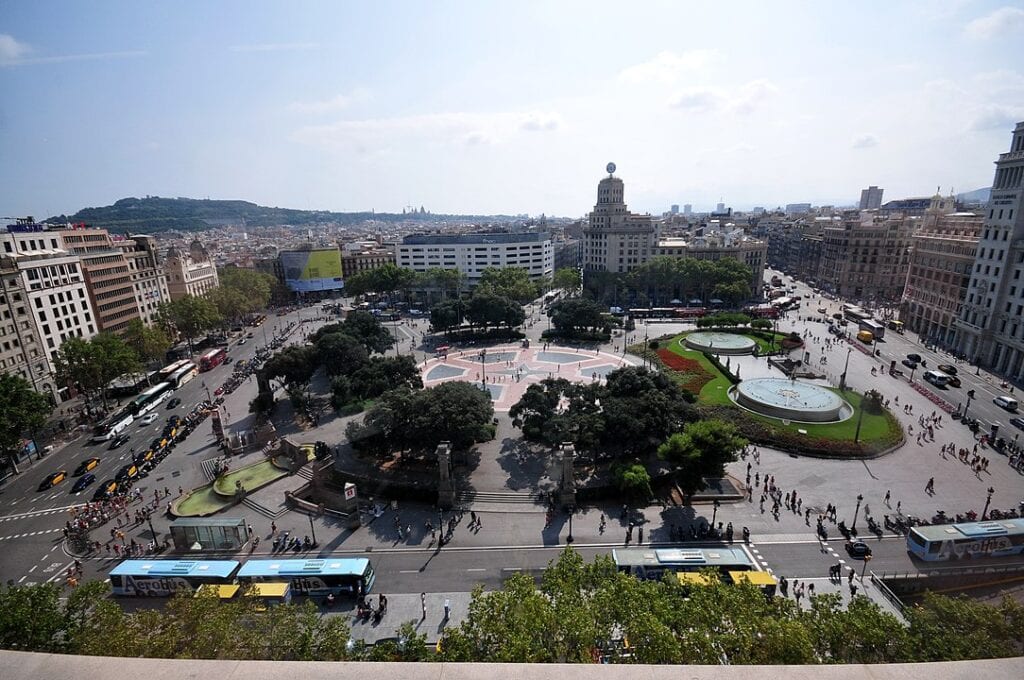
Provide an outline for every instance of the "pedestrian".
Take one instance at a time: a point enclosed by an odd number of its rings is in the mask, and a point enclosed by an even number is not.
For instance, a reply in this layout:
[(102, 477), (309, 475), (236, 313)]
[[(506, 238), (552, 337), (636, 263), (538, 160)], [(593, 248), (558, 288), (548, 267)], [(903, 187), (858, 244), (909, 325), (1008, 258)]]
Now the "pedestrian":
[(426, 610), (426, 605), (425, 592), (421, 592), (421, 603), (422, 615), (421, 620), (425, 620), (427, 615)]
[(643, 535), (644, 531), (642, 525), (638, 530), (638, 545), (643, 543)]
[(901, 512), (901, 501), (898, 501), (896, 507), (896, 512), (899, 513)]

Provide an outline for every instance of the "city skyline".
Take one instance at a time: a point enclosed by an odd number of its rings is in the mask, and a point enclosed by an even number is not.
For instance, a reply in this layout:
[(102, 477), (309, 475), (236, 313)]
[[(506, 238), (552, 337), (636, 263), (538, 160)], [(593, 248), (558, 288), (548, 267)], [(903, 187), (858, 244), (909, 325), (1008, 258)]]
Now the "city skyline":
[(707, 211), (721, 199), (737, 209), (808, 201), (817, 204), (855, 204), (860, 189), (877, 184), (889, 199), (988, 187), (992, 162), (1017, 120), (1024, 119), (1024, 73), (1012, 68), (1024, 33), (1024, 4), (1017, 2), (903, 3), (842, 7), (730, 5), (727, 9), (653, 2), (639, 8), (573, 3), (494, 7), (455, 2), (424, 8), (388, 3), (362, 8), (310, 2), (299, 11), (284, 5), (224, 3), (211, 7), (140, 7), (111, 1), (97, 9), (59, 2), (7, 7), (0, 28), (0, 87), (8, 95), (0, 112), (1, 214), (47, 217), (134, 196), (156, 195), (248, 200), (262, 205), (309, 209), (396, 212), (420, 204), (437, 213), (585, 215), (593, 204), (593, 186), (610, 160), (631, 188), (625, 199), (634, 212), (662, 213), (674, 202)]

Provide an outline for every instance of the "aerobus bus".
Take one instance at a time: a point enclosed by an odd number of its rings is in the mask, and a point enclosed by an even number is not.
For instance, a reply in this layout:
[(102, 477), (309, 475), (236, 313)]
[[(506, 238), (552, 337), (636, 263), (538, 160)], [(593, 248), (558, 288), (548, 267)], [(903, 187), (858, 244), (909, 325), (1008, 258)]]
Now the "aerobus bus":
[(204, 372), (211, 370), (222, 363), (227, 356), (225, 348), (217, 348), (208, 351), (200, 358), (199, 365), (199, 369)]
[(124, 560), (108, 573), (113, 595), (131, 596), (168, 597), (179, 591), (193, 591), (204, 585), (227, 585), (232, 584), (241, 564), (234, 560)]
[(162, 382), (146, 390), (133, 399), (127, 406), (125, 410), (137, 417), (146, 413), (153, 409), (169, 395), (173, 388), (171, 382)]
[(264, 611), (271, 606), (288, 603), (292, 600), (290, 583), (286, 582), (275, 583), (271, 582), (253, 584), (244, 587), (237, 584), (220, 585), (204, 584), (198, 587), (195, 591), (194, 597), (201, 597), (210, 593), (222, 601), (229, 601), (235, 599), (238, 595), (255, 600), (257, 610)]
[(376, 576), (368, 558), (325, 558), (315, 559), (248, 560), (237, 573), (237, 580), (241, 584), (290, 581), (291, 593), (325, 597), (328, 593), (357, 595), (361, 592), (365, 595), (371, 591)]
[(852, 305), (844, 305), (843, 310), (844, 317), (848, 320), (858, 322), (871, 318), (871, 314), (860, 308)]
[(127, 409), (109, 417), (105, 420), (94, 427), (92, 441), (97, 442), (108, 441), (119, 434), (125, 429), (131, 425), (134, 420), (134, 415)]
[(758, 569), (750, 557), (741, 547), (724, 547), (686, 548), (635, 548), (613, 549), (612, 558), (618, 570), (644, 580), (661, 580), (666, 572), (671, 573), (694, 572), (710, 568), (719, 572), (723, 577), (727, 577), (729, 572), (753, 571)]
[(166, 380), (176, 389), (181, 387), (195, 377), (198, 373), (198, 367), (193, 361), (184, 361)]
[(912, 527), (907, 534), (907, 549), (913, 556), (925, 561), (941, 561), (970, 558), (995, 558), (1024, 555), (1024, 517), (1015, 519), (991, 520), (978, 522), (920, 526)]

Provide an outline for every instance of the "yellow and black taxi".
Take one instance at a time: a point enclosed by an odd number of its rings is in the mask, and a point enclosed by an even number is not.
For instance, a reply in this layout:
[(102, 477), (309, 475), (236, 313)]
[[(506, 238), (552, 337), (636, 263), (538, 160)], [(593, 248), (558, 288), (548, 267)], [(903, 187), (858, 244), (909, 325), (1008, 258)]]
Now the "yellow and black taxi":
[(133, 463), (122, 466), (115, 475), (115, 480), (120, 483), (138, 476), (138, 467)]
[(115, 494), (118, 488), (118, 484), (113, 480), (107, 480), (100, 485), (96, 490), (93, 496), (93, 501), (100, 501), (109, 499)]
[(62, 470), (50, 474), (39, 484), (39, 490), (41, 491), (49, 489), (63, 482), (68, 476), (66, 470)]
[(133, 460), (136, 465), (140, 465), (144, 463), (153, 459), (155, 455), (152, 449), (147, 449), (147, 450), (134, 454)]
[(80, 476), (95, 469), (100, 463), (101, 459), (97, 457), (91, 457), (84, 460), (79, 464), (74, 473), (75, 476)]

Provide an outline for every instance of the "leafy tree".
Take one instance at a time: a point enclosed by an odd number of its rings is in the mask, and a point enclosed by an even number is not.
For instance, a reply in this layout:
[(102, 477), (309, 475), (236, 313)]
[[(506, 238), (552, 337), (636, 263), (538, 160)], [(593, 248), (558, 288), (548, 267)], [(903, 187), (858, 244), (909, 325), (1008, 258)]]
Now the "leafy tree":
[(355, 371), (366, 364), (369, 360), (369, 353), (365, 346), (356, 338), (345, 332), (325, 334), (319, 338), (315, 344), (319, 362), (324, 366), (328, 375), (335, 376)]
[(146, 326), (141, 319), (133, 319), (129, 323), (123, 337), (125, 341), (135, 352), (141, 362), (146, 363), (161, 361), (166, 355), (167, 350), (171, 348), (172, 342), (164, 330), (158, 326)]
[(244, 292), (235, 288), (227, 287), (223, 285), (208, 292), (206, 297), (216, 308), (222, 320), (227, 321), (238, 321), (253, 308), (251, 301)]
[(348, 295), (359, 296), (374, 293), (387, 295), (401, 290), (407, 299), (409, 290), (416, 283), (417, 275), (412, 270), (401, 268), (391, 262), (381, 267), (361, 272), (346, 278), (345, 287)]
[(554, 288), (565, 290), (570, 297), (577, 294), (582, 285), (582, 277), (578, 269), (574, 268), (563, 268), (555, 271), (551, 281)]
[(921, 604), (905, 609), (904, 613), (909, 623), (909, 644), (915, 655), (914, 660), (922, 662), (1018, 656), (1024, 652), (1024, 606), (1007, 597), (995, 608), (964, 597), (945, 597), (926, 592)]
[(461, 300), (447, 300), (433, 306), (430, 311), (430, 319), (431, 325), (435, 331), (442, 331), (446, 334), (453, 328), (457, 327), (461, 324), (464, 315), (465, 305)]
[(605, 423), (603, 443), (636, 455), (652, 452), (686, 421), (692, 417), (687, 400), (681, 388), (664, 374), (637, 367), (626, 367), (612, 372), (608, 375), (601, 400)]
[(522, 324), (525, 319), (525, 314), (520, 304), (508, 297), (492, 293), (486, 290), (479, 290), (474, 293), (467, 307), (466, 316), (472, 324), (481, 326), (485, 329), (489, 326), (507, 325), (509, 327), (514, 327)]
[(242, 316), (264, 309), (269, 303), (276, 279), (271, 275), (244, 268), (234, 267), (226, 267), (218, 271), (219, 289), (240, 293), (243, 299), (232, 311), (236, 313), (228, 313), (221, 308), (221, 312), (225, 317), (237, 319)]
[(0, 374), (0, 458), (17, 473), (16, 459), (22, 437), (42, 428), (53, 408), (52, 404), (46, 396), (34, 391), (29, 383), (19, 376), (8, 374)]
[(726, 464), (735, 460), (740, 450), (748, 444), (747, 440), (740, 436), (735, 425), (724, 421), (712, 419), (687, 423), (682, 433), (673, 434), (658, 450), (658, 455), (676, 466), (680, 487), (686, 494), (692, 494), (704, 488), (704, 477), (722, 477)]
[(587, 299), (569, 299), (554, 303), (549, 311), (552, 325), (563, 334), (572, 335), (587, 331), (596, 331), (604, 327), (606, 323), (604, 313), (605, 309), (595, 301)]
[(217, 326), (221, 319), (220, 314), (214, 304), (205, 298), (188, 295), (177, 300), (162, 303), (159, 308), (159, 313), (163, 324), (168, 328), (176, 331), (186, 338), (192, 353), (192, 340), (203, 332)]
[(395, 357), (373, 357), (366, 363), (353, 372), (350, 377), (356, 391), (361, 399), (375, 399), (389, 390), (401, 387), (407, 387), (414, 390), (422, 389), (423, 385), (420, 372), (413, 357), (405, 355)]
[(319, 363), (316, 347), (292, 345), (277, 353), (266, 362), (262, 370), (270, 378), (279, 377), (287, 384), (296, 385), (305, 385), (310, 381)]
[(620, 491), (627, 497), (637, 500), (646, 501), (654, 495), (650, 485), (650, 476), (646, 468), (642, 464), (634, 463), (632, 464), (619, 464), (612, 467), (612, 475)]
[(750, 327), (755, 329), (762, 330), (770, 330), (773, 324), (769, 319), (759, 318), (757, 319), (753, 319), (750, 323)]
[(366, 311), (352, 311), (340, 326), (342, 331), (356, 339), (370, 352), (384, 353), (394, 345), (395, 341), (389, 332), (376, 317)]
[(137, 372), (142, 369), (137, 354), (123, 339), (111, 333), (104, 332), (98, 334), (89, 340), (73, 337), (66, 340), (55, 354), (54, 361), (59, 379), (69, 385), (75, 385), (91, 395), (98, 394), (105, 405), (106, 401), (106, 387), (111, 381), (124, 374)]
[(474, 295), (487, 293), (502, 297), (509, 298), (521, 304), (525, 304), (537, 298), (540, 293), (538, 285), (530, 279), (529, 272), (524, 269), (509, 266), (500, 268), (494, 267), (488, 267), (482, 273)]

